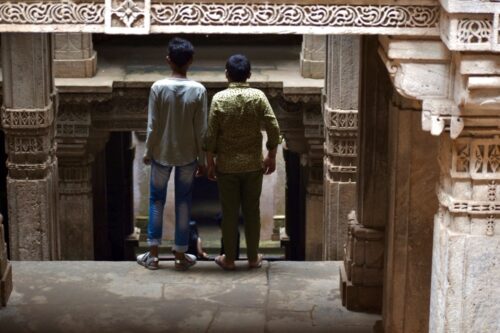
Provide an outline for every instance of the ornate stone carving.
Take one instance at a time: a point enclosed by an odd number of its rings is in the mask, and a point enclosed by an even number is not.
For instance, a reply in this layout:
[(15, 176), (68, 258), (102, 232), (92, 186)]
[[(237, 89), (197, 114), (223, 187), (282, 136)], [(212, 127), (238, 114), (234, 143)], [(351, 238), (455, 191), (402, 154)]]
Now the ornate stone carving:
[(415, 34), (438, 35), (440, 6), (401, 5), (352, 5), (318, 4), (313, 5), (290, 3), (229, 3), (213, 2), (159, 3), (151, 4), (151, 0), (106, 0), (105, 4), (93, 2), (75, 1), (67, 0), (63, 2), (33, 2), (11, 1), (0, 4), (0, 31), (39, 31), (39, 26), (44, 25), (44, 31), (73, 32), (77, 29), (81, 32), (101, 32), (125, 34), (146, 34), (150, 32), (200, 32), (199, 27), (204, 26), (203, 33), (221, 32), (221, 27), (228, 26), (234, 27), (233, 33), (249, 32), (282, 32), (284, 27), (295, 33), (312, 33), (317, 32), (322, 34), (336, 32), (341, 33), (345, 28), (358, 33), (390, 30), (395, 34)]
[(104, 5), (92, 2), (86, 3), (75, 3), (71, 1), (59, 2), (45, 2), (41, 1), (36, 3), (30, 2), (21, 2), (10, 1), (0, 4), (0, 24), (32, 24), (36, 25), (45, 24), (100, 24), (104, 23)]
[(151, 4), (150, 0), (106, 0), (106, 16), (105, 21), (107, 33), (121, 33), (144, 34), (148, 34), (150, 27), (150, 8)]
[(44, 108), (38, 109), (10, 109), (3, 106), (1, 110), (2, 127), (6, 129), (30, 129), (45, 128), (50, 127), (53, 122), (54, 109), (52, 101), (50, 104)]
[(281, 26), (296, 25), (342, 27), (348, 26), (355, 27), (435, 27), (439, 19), (437, 7), (415, 6), (392, 6), (388, 5), (370, 6), (326, 5), (257, 4), (233, 3), (207, 3), (191, 4), (160, 4), (152, 6), (153, 22), (165, 25), (224, 25)]
[(500, 47), (498, 34), (499, 28), (499, 22), (498, 17), (500, 10), (497, 9), (497, 12), (491, 12), (487, 14), (467, 13), (447, 13), (443, 11), (441, 18), (440, 31), (442, 40), (446, 43), (449, 49), (455, 51), (500, 51)]

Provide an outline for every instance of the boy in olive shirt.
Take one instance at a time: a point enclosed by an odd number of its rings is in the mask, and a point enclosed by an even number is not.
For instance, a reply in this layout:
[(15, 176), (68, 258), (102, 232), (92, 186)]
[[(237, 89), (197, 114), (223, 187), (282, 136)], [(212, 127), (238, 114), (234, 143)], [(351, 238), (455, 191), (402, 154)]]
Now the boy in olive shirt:
[[(212, 180), (217, 180), (223, 217), (222, 224), (222, 235), (224, 243), (225, 254), (217, 257), (215, 262), (225, 270), (235, 270), (236, 246), (236, 239), (240, 206), (243, 214), (249, 268), (261, 267), (262, 255), (258, 253), (258, 249), (260, 237), (260, 209), (259, 204), (262, 186), (263, 174), (270, 174), (275, 171), (277, 146), (280, 142), (280, 130), (274, 113), (264, 93), (257, 89), (250, 88), (246, 82), (251, 74), (251, 66), (249, 61), (245, 56), (236, 54), (230, 57), (226, 64), (226, 76), (229, 82), (229, 87), (225, 90), (218, 93), (213, 97), (209, 117), (205, 146), (207, 153), (208, 178)], [(262, 124), (267, 133), (268, 139), (266, 146), (268, 150), (267, 156), (263, 160), (262, 151), (262, 136), (261, 132)]]

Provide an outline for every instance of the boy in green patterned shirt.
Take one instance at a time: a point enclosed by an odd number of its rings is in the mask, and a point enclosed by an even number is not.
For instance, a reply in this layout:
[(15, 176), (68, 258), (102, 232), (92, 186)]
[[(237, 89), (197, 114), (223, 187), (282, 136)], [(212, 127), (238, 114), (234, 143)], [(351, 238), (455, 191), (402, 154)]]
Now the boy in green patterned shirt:
[[(222, 224), (222, 235), (224, 242), (225, 254), (216, 257), (216, 263), (224, 269), (229, 270), (235, 269), (236, 245), (236, 239), (240, 206), (243, 214), (249, 268), (256, 268), (261, 266), (262, 256), (258, 251), (260, 236), (260, 209), (259, 204), (263, 178), (263, 174), (270, 174), (275, 171), (277, 146), (280, 142), (280, 130), (274, 113), (264, 93), (257, 89), (250, 88), (246, 82), (252, 73), (250, 63), (244, 55), (233, 55), (226, 62), (226, 76), (229, 82), (228, 89), (221, 91), (213, 97), (208, 123), (205, 146), (207, 153), (208, 178), (212, 180), (217, 180), (223, 217)], [(267, 156), (263, 160), (262, 151), (262, 126), (267, 133), (268, 140), (266, 146), (268, 150)]]

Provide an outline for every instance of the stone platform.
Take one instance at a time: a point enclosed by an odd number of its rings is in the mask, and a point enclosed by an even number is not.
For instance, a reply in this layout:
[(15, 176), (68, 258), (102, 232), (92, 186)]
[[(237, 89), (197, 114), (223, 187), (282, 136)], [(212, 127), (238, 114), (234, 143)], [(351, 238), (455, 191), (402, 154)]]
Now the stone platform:
[(352, 333), (371, 332), (375, 322), (381, 316), (350, 312), (341, 306), (338, 272), (340, 262), (265, 262), (261, 269), (248, 271), (242, 263), (236, 272), (224, 272), (212, 262), (200, 262), (188, 272), (174, 272), (172, 262), (163, 262), (159, 271), (149, 271), (132, 262), (13, 262), (14, 289), (7, 307), (0, 310), (0, 329), (1, 333), (24, 332), (247, 332), (315, 332)]

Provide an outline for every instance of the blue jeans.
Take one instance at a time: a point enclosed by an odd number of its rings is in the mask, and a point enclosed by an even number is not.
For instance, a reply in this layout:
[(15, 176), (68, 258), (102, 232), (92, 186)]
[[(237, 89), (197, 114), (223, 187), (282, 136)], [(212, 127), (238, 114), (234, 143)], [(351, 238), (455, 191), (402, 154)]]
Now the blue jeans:
[[(186, 252), (188, 248), (189, 234), (189, 224), (191, 212), (192, 194), (192, 189), (194, 177), (197, 166), (197, 161), (191, 163), (183, 166), (175, 166), (175, 244), (172, 250), (179, 252)], [(163, 224), (163, 213), (166, 200), (167, 186), (173, 166), (164, 166), (152, 160), (151, 170), (150, 187), (150, 201), (148, 231), (148, 246), (157, 246), (161, 244)]]

